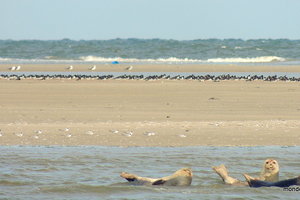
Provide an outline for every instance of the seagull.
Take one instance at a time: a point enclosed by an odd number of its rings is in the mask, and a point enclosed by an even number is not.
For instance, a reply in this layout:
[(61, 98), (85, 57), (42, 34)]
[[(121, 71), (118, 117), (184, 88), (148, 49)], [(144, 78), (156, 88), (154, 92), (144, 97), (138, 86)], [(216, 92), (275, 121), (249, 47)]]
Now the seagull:
[(133, 132), (129, 131), (127, 132), (126, 132), (122, 135), (129, 137), (131, 137), (133, 134)]
[(42, 134), (42, 131), (41, 130), (37, 130), (36, 132), (35, 130), (35, 133), (40, 134)]
[(73, 136), (71, 134), (67, 134), (67, 135), (65, 136), (69, 138)]
[(16, 67), (15, 70), (20, 70), (21, 68), (20, 64), (19, 66)]
[(89, 69), (91, 70), (95, 70), (96, 69), (96, 65), (94, 65), (94, 66)]
[(86, 134), (90, 135), (94, 135), (94, 132), (92, 131), (87, 131)]
[(125, 69), (129, 71), (133, 69), (133, 66), (130, 66)]
[(39, 139), (39, 137), (38, 136), (34, 136), (35, 139)]
[(13, 66), (9, 68), (12, 72), (13, 71), (16, 70), (16, 66)]
[(4, 136), (3, 135), (2, 131), (1, 130), (0, 128), (0, 137)]
[(24, 136), (23, 135), (22, 131), (21, 133), (15, 133), (16, 136), (20, 137)]
[(120, 132), (117, 130), (111, 130), (109, 131), (115, 134), (116, 134)]
[(147, 132), (143, 134), (147, 136), (153, 136), (157, 134), (154, 132)]
[(73, 66), (71, 65), (66, 69), (71, 70), (73, 70)]
[(186, 135), (182, 134), (178, 136), (182, 138), (188, 137)]

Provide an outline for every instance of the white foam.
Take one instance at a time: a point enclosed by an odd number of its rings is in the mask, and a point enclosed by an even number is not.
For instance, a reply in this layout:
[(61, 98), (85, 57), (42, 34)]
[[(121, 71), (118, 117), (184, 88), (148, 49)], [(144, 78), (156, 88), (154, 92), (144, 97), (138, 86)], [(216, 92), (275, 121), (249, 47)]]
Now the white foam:
[(187, 62), (191, 63), (196, 62), (203, 62), (203, 60), (192, 59), (184, 58), (183, 59), (174, 57), (165, 58), (151, 59), (145, 59), (129, 58), (125, 58), (117, 57), (109, 58), (93, 56), (84, 56), (86, 57), (81, 57), (79, 58), (83, 61), (90, 62), (110, 62), (117, 61), (121, 63), (143, 62), (150, 63), (180, 63)]
[(115, 57), (111, 57), (105, 58), (107, 57), (89, 56), (84, 57), (79, 57), (79, 59), (61, 60), (53, 60), (45, 58), (46, 59), (24, 59), (2, 58), (0, 56), (0, 62), (7, 63), (5, 62), (12, 63), (69, 63), (84, 62), (82, 63), (89, 62), (93, 62), (110, 63), (114, 61), (118, 61), (120, 63), (155, 63), (159, 64), (159, 63), (163, 64), (165, 63), (170, 64), (179, 63), (177, 64), (188, 63), (244, 63), (259, 63), (278, 62), (282, 62), (287, 60), (281, 57), (273, 56), (269, 56), (240, 58), (213, 58), (205, 60), (198, 59), (180, 58), (173, 57), (165, 58), (149, 59), (127, 58)]
[(271, 56), (262, 56), (264, 57), (247, 58), (220, 58), (208, 59), (207, 62), (212, 63), (260, 63), (277, 62), (282, 62), (287, 60), (281, 57)]

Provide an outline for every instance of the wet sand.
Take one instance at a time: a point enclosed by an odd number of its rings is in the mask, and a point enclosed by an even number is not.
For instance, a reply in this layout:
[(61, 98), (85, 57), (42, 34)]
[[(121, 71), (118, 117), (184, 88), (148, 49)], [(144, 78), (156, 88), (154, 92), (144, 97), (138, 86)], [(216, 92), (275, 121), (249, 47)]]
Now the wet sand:
[(53, 72), (70, 71), (78, 72), (83, 71), (91, 71), (90, 69), (95, 65), (96, 67), (95, 72), (128, 72), (129, 67), (131, 72), (300, 72), (300, 66), (296, 65), (288, 65), (280, 66), (255, 64), (251, 65), (222, 64), (168, 64), (144, 64), (142, 65), (136, 64), (72, 64), (73, 68), (72, 71), (68, 69), (71, 64), (0, 64), (0, 71), (10, 71), (11, 66), (21, 66), (20, 72), (25, 71), (31, 72), (34, 71), (38, 71), (45, 72), (49, 71)]
[(195, 146), (200, 145), (225, 146), (288, 145), (286, 146), (300, 145), (300, 83), (296, 82), (232, 81), (223, 81), (219, 82), (187, 80), (159, 80), (155, 81), (133, 80), (39, 80), (9, 80), (1, 79), (0, 84), (0, 127), (1, 131), (0, 145), (72, 145), (137, 146)]

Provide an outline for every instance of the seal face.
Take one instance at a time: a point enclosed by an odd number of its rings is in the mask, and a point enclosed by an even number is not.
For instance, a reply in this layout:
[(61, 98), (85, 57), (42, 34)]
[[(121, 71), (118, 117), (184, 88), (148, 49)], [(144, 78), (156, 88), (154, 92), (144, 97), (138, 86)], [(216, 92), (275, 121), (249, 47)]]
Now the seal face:
[(134, 184), (141, 185), (155, 185), (174, 186), (187, 186), (191, 185), (192, 179), (193, 174), (191, 169), (189, 168), (183, 168), (172, 174), (172, 175), (160, 178), (154, 178), (142, 177), (132, 174), (124, 172), (122, 172), (120, 176), (124, 178), (128, 181)]
[(279, 180), (279, 165), (277, 161), (273, 159), (268, 159), (266, 160), (265, 160), (261, 174), (259, 178), (259, 180), (264, 181), (275, 182)]

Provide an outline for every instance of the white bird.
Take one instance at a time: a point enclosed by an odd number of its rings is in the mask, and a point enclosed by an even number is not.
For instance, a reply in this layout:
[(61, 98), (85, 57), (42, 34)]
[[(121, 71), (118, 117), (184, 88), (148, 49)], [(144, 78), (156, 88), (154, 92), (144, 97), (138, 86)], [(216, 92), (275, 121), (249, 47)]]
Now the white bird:
[(68, 128), (65, 128), (64, 131), (67, 132), (71, 129)]
[(16, 66), (13, 66), (9, 68), (12, 72), (13, 71), (16, 70)]
[(96, 65), (94, 65), (94, 66), (89, 69), (91, 70), (95, 70), (96, 69)]
[(129, 71), (133, 69), (133, 66), (130, 66), (125, 69)]
[(35, 139), (39, 139), (39, 137), (38, 136), (34, 136)]
[(154, 132), (147, 132), (143, 134), (147, 136), (153, 136), (157, 134)]
[(117, 130), (111, 130), (109, 131), (115, 134), (116, 134), (120, 132)]
[(17, 66), (15, 70), (20, 70), (21, 68), (20, 64), (19, 66)]
[(40, 134), (42, 134), (42, 131), (41, 130), (37, 130), (36, 132), (35, 130), (35, 133)]
[(20, 137), (24, 136), (23, 135), (22, 131), (21, 133), (15, 133), (16, 136)]
[(89, 135), (94, 135), (94, 132), (92, 131), (87, 131), (86, 134)]
[(127, 132), (126, 132), (122, 135), (129, 137), (131, 137), (133, 134), (133, 132), (129, 131)]
[(66, 69), (71, 70), (73, 70), (73, 66), (71, 65)]
[(1, 130), (0, 128), (0, 137), (4, 136), (3, 135), (2, 131)]
[(186, 135), (182, 134), (178, 136), (182, 138), (188, 137)]
[(67, 135), (65, 136), (69, 138), (73, 136), (71, 134), (67, 134)]

